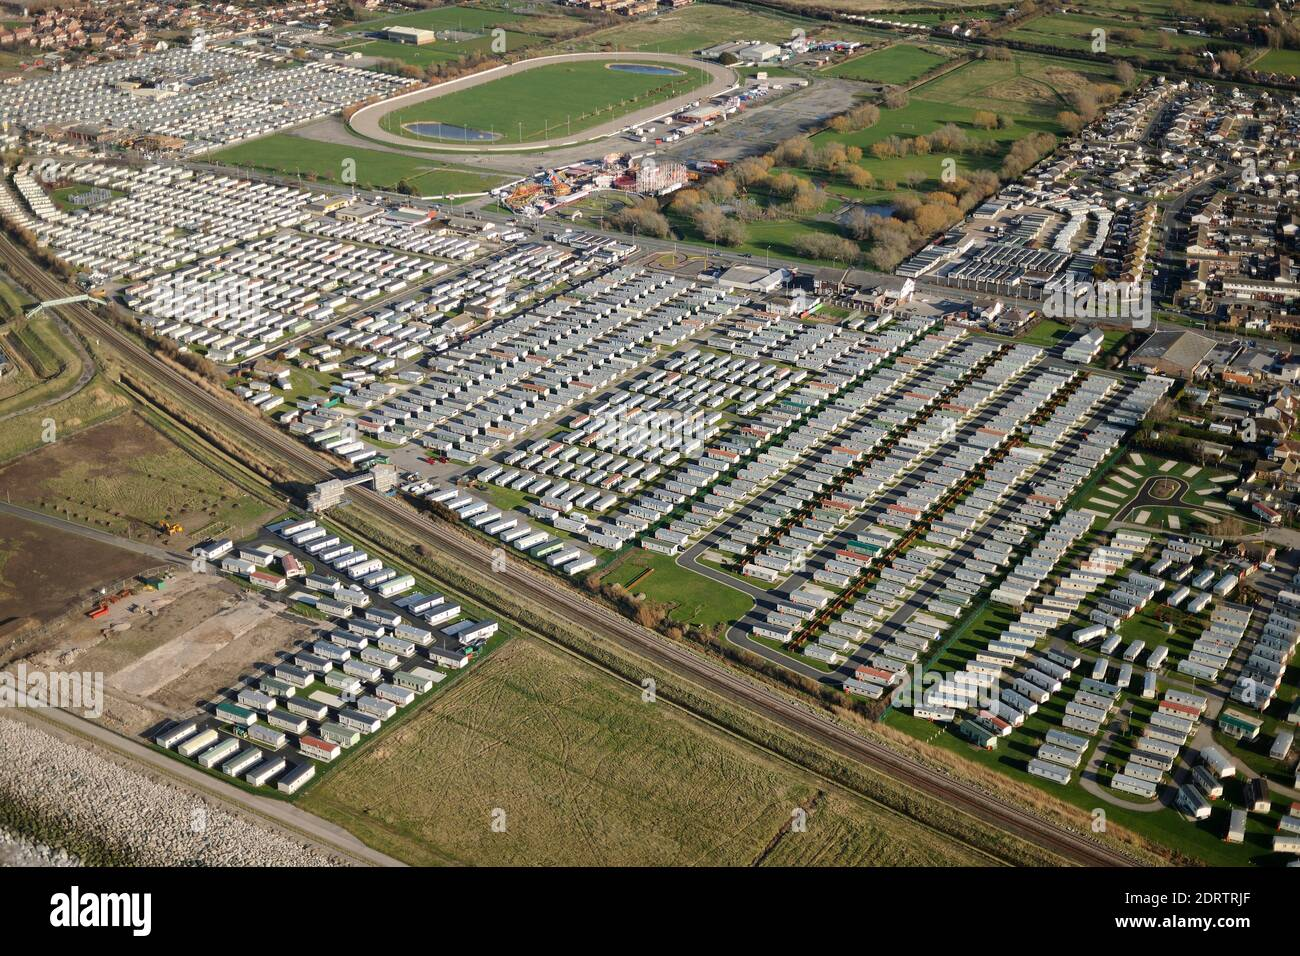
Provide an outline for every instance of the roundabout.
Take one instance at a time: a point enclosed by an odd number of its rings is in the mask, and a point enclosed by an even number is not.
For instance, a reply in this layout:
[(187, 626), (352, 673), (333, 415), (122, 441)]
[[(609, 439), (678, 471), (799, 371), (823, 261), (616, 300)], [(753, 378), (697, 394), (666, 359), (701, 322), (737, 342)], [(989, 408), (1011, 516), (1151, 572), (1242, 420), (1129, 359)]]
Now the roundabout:
[(736, 75), (727, 67), (673, 54), (627, 53), (576, 53), (527, 59), (403, 94), (361, 108), (347, 122), (353, 133), (378, 142), (410, 148), (471, 153), (534, 151), (598, 141), (636, 125), (649, 122), (736, 87)]

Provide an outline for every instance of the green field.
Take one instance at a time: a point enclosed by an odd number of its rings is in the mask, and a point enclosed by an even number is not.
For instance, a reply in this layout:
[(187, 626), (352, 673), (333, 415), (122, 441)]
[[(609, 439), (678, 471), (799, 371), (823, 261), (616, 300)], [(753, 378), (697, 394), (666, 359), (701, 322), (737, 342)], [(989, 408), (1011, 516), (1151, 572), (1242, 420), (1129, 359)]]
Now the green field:
[[(814, 861), (890, 865), (977, 865), (985, 861), (979, 854), (718, 731), (664, 703), (644, 703), (640, 690), (546, 644), (521, 636), (510, 641), (375, 746), (360, 751), (297, 802), (301, 807), (342, 825), (374, 847), (414, 865), (696, 865), (735, 866)], [(795, 810), (806, 812), (806, 831), (789, 832)]]
[(406, 125), (420, 122), (437, 123), (494, 133), (504, 142), (527, 142), (552, 136), (569, 135), (679, 96), (708, 83), (708, 73), (670, 64), (640, 63), (682, 71), (672, 76), (615, 71), (604, 61), (544, 65), (397, 110), (382, 117), (381, 125), (386, 131), (413, 138), (455, 141), (455, 136), (433, 137), (415, 133)]
[[(908, 104), (900, 109), (882, 109), (879, 121), (867, 129), (843, 133), (825, 131), (814, 137), (814, 143), (837, 142), (862, 148), (865, 154), (860, 164), (874, 176), (875, 184), (861, 189), (833, 179), (825, 183), (828, 191), (847, 200), (870, 203), (886, 201), (912, 177), (922, 176), (915, 187), (923, 192), (939, 189), (945, 155), (938, 153), (877, 158), (871, 154), (871, 146), (894, 135), (905, 140), (930, 133), (950, 123), (960, 127), (971, 141), (996, 143), (997, 149), (987, 153), (973, 152), (953, 156), (958, 174), (978, 170), (997, 170), (1007, 149), (1017, 140), (1033, 132), (1061, 133), (1055, 114), (1068, 108), (1067, 93), (1089, 80), (1110, 80), (1110, 70), (1090, 64), (1077, 64), (1015, 52), (1009, 61), (974, 60), (910, 90)], [(996, 113), (1008, 119), (1011, 125), (993, 130), (974, 127), (975, 112), (982, 110)]]
[(369, 32), (399, 26), (441, 31), (452, 30), (459, 32), (482, 32), (498, 26), (516, 23), (527, 18), (524, 14), (466, 6), (445, 6), (408, 13), (378, 17), (357, 22), (343, 28), (345, 32)]
[(351, 160), (355, 163), (356, 183), (363, 188), (394, 189), (403, 179), (420, 195), (430, 196), (466, 193), (485, 192), (508, 180), (501, 175), (383, 150), (314, 141), (287, 134), (274, 134), (214, 153), (210, 158), (214, 161), (294, 175), (310, 176), (341, 184), (345, 161)]
[(912, 81), (949, 60), (949, 57), (913, 45), (900, 43), (889, 47), (852, 58), (823, 70), (825, 74), (840, 78), (887, 84), (904, 84)]
[[(818, 22), (792, 18), (771, 11), (698, 3), (692, 6), (664, 12), (653, 18), (637, 18), (561, 44), (559, 49), (565, 51), (593, 51), (604, 50), (635, 51), (686, 54), (729, 40), (741, 38), (780, 43), (791, 39), (793, 28), (802, 28), (813, 38), (824, 28)], [(852, 35), (858, 31), (835, 24), (834, 29)]]
[(1300, 50), (1280, 49), (1274, 49), (1267, 52), (1251, 64), (1252, 68), (1264, 72), (1274, 72), (1294, 77), (1300, 76)]
[[(1227, 491), (1234, 487), (1236, 481), (1223, 481), (1227, 476), (1224, 472), (1177, 461), (1172, 462), (1147, 452), (1129, 454), (1100, 481), (1084, 506), (1109, 518), (1119, 518), (1122, 514), (1125, 522), (1178, 531), (1203, 530), (1223, 517), (1238, 516), (1226, 498)], [(1132, 508), (1128, 505), (1152, 478), (1178, 479), (1187, 489), (1166, 504), (1158, 501)], [(1242, 518), (1249, 527), (1258, 523)]]
[(633, 595), (644, 593), (647, 599), (670, 606), (669, 616), (676, 621), (703, 626), (737, 621), (752, 608), (752, 599), (742, 592), (722, 585), (677, 564), (673, 557), (633, 547), (616, 567), (602, 578), (602, 583), (624, 585)]
[(1140, 20), (1075, 13), (1051, 14), (1033, 19), (1006, 34), (1006, 39), (1052, 46), (1066, 51), (1089, 51), (1093, 49), (1095, 29), (1104, 31), (1105, 54), (1118, 57), (1144, 57), (1152, 59), (1170, 59), (1181, 54), (1205, 49), (1213, 38), (1168, 32), (1159, 28), (1167, 24), (1159, 20), (1153, 21), (1147, 13)]

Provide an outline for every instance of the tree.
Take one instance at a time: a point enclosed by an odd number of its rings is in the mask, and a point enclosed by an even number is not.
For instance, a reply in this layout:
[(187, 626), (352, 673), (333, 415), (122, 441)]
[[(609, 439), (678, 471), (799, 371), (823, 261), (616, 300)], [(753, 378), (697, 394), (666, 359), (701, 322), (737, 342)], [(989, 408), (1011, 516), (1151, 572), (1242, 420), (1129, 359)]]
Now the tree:
[(1083, 128), (1084, 124), (1082, 117), (1077, 113), (1072, 111), (1064, 110), (1057, 113), (1056, 121), (1067, 133), (1076, 134)]
[(998, 124), (998, 115), (992, 111), (986, 110), (977, 110), (974, 114), (972, 120), (973, 125), (981, 129), (990, 130), (996, 128)]
[(906, 91), (899, 88), (891, 88), (884, 96), (882, 101), (884, 106), (888, 109), (895, 110), (904, 108), (909, 104), (910, 99)]
[(852, 186), (856, 188), (869, 188), (875, 180), (870, 171), (861, 166), (855, 165), (849, 165), (842, 171), (845, 179)]
[(1121, 61), (1116, 64), (1115, 73), (1117, 81), (1125, 88), (1131, 88), (1134, 84), (1136, 80), (1136, 72), (1133, 66), (1127, 61)]
[(1243, 61), (1241, 55), (1235, 51), (1231, 50), (1227, 50), (1220, 53), (1218, 57), (1220, 68), (1227, 73), (1236, 73), (1241, 69)]

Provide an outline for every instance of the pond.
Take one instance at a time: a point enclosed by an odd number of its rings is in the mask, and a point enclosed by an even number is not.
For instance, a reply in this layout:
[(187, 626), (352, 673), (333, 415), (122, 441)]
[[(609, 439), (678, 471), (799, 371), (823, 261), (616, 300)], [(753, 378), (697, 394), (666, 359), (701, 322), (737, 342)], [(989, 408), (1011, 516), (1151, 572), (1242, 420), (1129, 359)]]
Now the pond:
[(415, 122), (404, 124), (403, 128), (410, 133), (422, 137), (463, 142), (490, 142), (500, 139), (503, 134), (438, 122)]
[(649, 64), (628, 63), (607, 64), (607, 68), (615, 71), (662, 76), (677, 76), (684, 75), (684, 71), (668, 67)]

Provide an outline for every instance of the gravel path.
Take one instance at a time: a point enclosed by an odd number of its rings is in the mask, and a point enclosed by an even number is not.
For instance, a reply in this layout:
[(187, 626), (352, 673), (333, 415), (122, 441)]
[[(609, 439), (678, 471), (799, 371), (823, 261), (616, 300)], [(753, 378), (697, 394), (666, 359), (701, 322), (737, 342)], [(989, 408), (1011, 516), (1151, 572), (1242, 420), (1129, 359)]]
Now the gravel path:
[[(327, 866), (343, 862), (282, 833), (260, 825), (190, 791), (120, 765), (94, 751), (67, 742), (19, 720), (0, 718), (0, 796), (16, 798), (48, 818), (59, 819), (70, 831), (119, 848), (125, 857), (138, 865), (267, 866)], [(0, 866), (11, 852), (21, 859), (59, 856), (59, 852), (0, 831)]]

